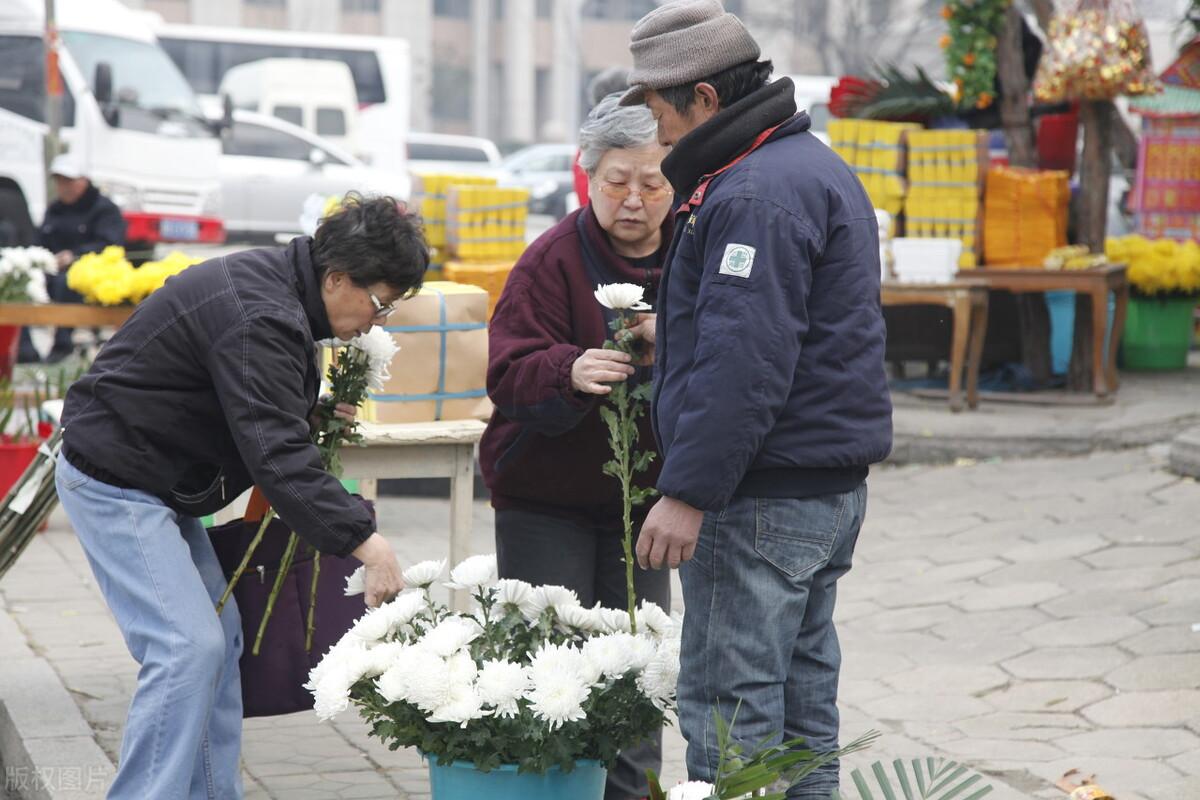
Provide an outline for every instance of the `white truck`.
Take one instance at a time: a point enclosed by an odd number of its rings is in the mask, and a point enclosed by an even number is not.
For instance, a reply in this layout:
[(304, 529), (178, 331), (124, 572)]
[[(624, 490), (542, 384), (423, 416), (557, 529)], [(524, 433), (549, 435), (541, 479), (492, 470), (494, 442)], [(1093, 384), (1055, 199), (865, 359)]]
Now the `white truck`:
[[(205, 122), (193, 91), (140, 17), (115, 0), (56, 0), (56, 22), (59, 33), (58, 64), (63, 89), (61, 138), (63, 146), (77, 155), (94, 184), (120, 207), (127, 223), (127, 242), (133, 250), (145, 250), (160, 242), (223, 242), (225, 233), (220, 214), (219, 123)], [(44, 164), (46, 70), (44, 0), (3, 0), (0, 4), (0, 238), (13, 243), (28, 243), (48, 204)]]

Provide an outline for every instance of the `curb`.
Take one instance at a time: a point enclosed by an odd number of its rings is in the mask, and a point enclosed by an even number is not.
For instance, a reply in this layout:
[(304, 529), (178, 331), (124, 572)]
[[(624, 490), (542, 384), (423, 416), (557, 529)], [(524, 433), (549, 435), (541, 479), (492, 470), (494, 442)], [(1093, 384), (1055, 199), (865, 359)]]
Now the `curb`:
[(46, 660), (30, 650), (23, 634), (8, 614), (0, 610), (0, 651), (6, 655), (0, 662), (0, 762), (4, 766), (0, 794), (25, 800), (102, 800), (115, 774), (115, 768), (95, 740), (93, 731), (57, 674)]
[(1169, 458), (1169, 469), (1182, 476), (1200, 479), (1200, 426), (1186, 431), (1175, 438), (1172, 443)]

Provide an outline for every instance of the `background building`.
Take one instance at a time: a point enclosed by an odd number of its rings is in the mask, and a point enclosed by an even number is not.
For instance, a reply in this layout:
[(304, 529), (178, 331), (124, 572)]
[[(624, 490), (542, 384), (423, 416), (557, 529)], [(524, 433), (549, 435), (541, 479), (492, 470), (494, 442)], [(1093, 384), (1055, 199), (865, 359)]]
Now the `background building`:
[[(488, 136), (504, 146), (571, 138), (587, 108), (586, 85), (593, 75), (612, 64), (629, 65), (628, 36), (634, 22), (658, 4), (653, 0), (124, 0), (128, 5), (154, 11), (170, 22), (396, 36), (408, 40), (413, 58), (412, 129)], [(725, 0), (725, 7), (742, 17), (776, 65), (776, 74), (836, 75), (867, 70), (874, 64), (923, 65), (937, 78), (943, 70), (936, 42), (943, 23), (938, 13), (943, 0)], [(1154, 38), (1156, 62), (1169, 63), (1173, 54), (1172, 35), (1190, 0), (1144, 0), (1138, 4), (1147, 15)]]

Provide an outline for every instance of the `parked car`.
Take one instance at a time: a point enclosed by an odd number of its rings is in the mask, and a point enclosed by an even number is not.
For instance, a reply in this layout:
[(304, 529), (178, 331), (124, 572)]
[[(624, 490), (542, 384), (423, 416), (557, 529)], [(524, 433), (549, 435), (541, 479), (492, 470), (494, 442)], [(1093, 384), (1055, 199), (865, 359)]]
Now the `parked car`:
[(503, 162), (503, 168), (509, 173), (508, 184), (528, 188), (530, 192), (529, 210), (531, 214), (544, 214), (560, 219), (568, 213), (567, 196), (574, 193), (573, 173), (572, 169), (577, 149), (574, 144), (534, 144), (510, 154)]
[(341, 195), (352, 189), (367, 194), (388, 194), (400, 200), (408, 200), (411, 182), (407, 174), (369, 167), (349, 153), (297, 126), (272, 116), (241, 110), (234, 110), (232, 127), (224, 133), (220, 170), (224, 219), (231, 238), (276, 238), (300, 233), (300, 218), (305, 200), (311, 195)]
[(501, 164), (501, 157), (495, 144), (489, 139), (477, 137), (432, 133), (409, 133), (407, 137), (407, 157), (409, 171), (414, 174), (427, 173), (452, 173), (485, 175), (501, 180), (508, 177)]

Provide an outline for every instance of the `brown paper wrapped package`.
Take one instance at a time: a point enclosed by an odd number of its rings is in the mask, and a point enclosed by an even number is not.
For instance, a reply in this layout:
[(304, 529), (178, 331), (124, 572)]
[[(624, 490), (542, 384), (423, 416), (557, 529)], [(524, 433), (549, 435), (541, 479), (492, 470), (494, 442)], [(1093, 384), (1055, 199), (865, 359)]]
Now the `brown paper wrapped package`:
[[(489, 418), (492, 407), (486, 395), (488, 294), (483, 289), (451, 282), (426, 282), (418, 295), (397, 305), (386, 326), (401, 350), (392, 363), (390, 381), (372, 403), (373, 420), (383, 423), (427, 422), (442, 419)], [(434, 395), (471, 395), (467, 397), (442, 399), (440, 405)], [(441, 331), (443, 302), (447, 330)]]

